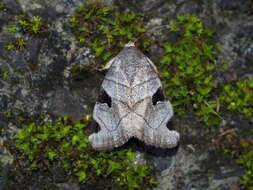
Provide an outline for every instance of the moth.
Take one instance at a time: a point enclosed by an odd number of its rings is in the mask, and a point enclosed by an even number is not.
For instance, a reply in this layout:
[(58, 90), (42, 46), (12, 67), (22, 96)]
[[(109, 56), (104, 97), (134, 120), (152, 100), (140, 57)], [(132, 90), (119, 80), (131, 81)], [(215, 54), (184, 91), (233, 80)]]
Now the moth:
[(108, 69), (102, 84), (98, 102), (96, 102), (93, 112), (93, 118), (99, 126), (100, 130), (96, 133), (94, 133), (89, 136), (89, 140), (93, 148), (97, 150), (109, 150), (122, 145), (126, 143), (130, 138), (134, 137), (149, 145), (162, 148), (172, 148), (177, 146), (180, 136), (178, 132), (174, 130), (169, 130), (166, 125), (173, 115), (173, 109), (171, 104), (165, 97), (163, 93), (161, 81), (160, 81), (157, 69), (150, 59), (144, 55), (141, 51), (136, 48), (133, 42), (129, 42), (118, 55), (108, 62), (105, 68)]

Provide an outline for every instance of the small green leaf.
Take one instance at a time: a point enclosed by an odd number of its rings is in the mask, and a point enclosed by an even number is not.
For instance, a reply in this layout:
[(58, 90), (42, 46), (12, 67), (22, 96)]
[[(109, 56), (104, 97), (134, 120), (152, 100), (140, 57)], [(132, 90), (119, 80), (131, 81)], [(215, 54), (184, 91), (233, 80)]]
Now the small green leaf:
[(100, 56), (104, 50), (106, 48), (102, 46), (100, 47), (95, 48), (95, 54), (96, 56)]
[(75, 135), (72, 137), (72, 144), (76, 144), (79, 140), (80, 142), (80, 140), (79, 136)]
[(85, 32), (86, 33), (90, 32), (88, 28), (83, 26), (79, 28), (80, 33), (81, 32)]
[(51, 151), (50, 150), (47, 154), (48, 158), (51, 160), (53, 160), (57, 155), (55, 152)]
[(15, 47), (13, 43), (9, 43), (7, 46), (8, 51), (9, 50), (11, 50), (15, 49)]
[(15, 32), (17, 30), (17, 26), (15, 25), (9, 25), (7, 28), (8, 32)]
[(86, 173), (84, 171), (80, 171), (75, 174), (78, 176), (79, 183), (80, 182), (86, 181), (87, 177)]
[(76, 123), (75, 126), (76, 127), (81, 129), (85, 127), (86, 127), (86, 125), (82, 123)]

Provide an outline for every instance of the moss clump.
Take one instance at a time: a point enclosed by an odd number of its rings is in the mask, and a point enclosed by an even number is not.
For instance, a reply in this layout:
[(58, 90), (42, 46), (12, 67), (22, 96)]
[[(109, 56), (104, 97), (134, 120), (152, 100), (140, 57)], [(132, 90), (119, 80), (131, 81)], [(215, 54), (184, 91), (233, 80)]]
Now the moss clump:
[[(250, 138), (246, 139), (242, 139), (239, 135), (235, 134), (230, 140), (232, 142), (228, 143), (227, 142), (227, 137), (222, 145), (223, 147), (225, 143), (226, 148), (224, 148), (223, 152), (229, 155), (234, 159), (236, 163), (242, 166), (244, 170), (243, 174), (241, 175), (241, 179), (240, 183), (243, 185), (241, 189), (247, 189), (252, 190), (253, 188), (253, 142)], [(251, 129), (250, 133), (252, 133), (253, 132)]]
[[(181, 114), (185, 113), (189, 109), (194, 111), (194, 112), (206, 126), (217, 126), (222, 119), (220, 110), (231, 110), (243, 113), (246, 116), (253, 116), (253, 79), (249, 80), (242, 80), (233, 84), (221, 85), (222, 92), (218, 94), (218, 88), (214, 81), (214, 74), (218, 68), (215, 64), (216, 55), (219, 48), (212, 43), (213, 32), (204, 27), (200, 19), (194, 16), (179, 16), (176, 21), (169, 25), (169, 31), (176, 34), (178, 38), (172, 43), (164, 45), (164, 56), (161, 62), (161, 73), (164, 84), (166, 94), (172, 103), (176, 113)], [(234, 129), (230, 129), (231, 132), (226, 135), (226, 140), (222, 143), (223, 151), (236, 158), (236, 162), (244, 167), (245, 171), (243, 174), (241, 183), (248, 189), (253, 189), (253, 145), (252, 141), (241, 140), (238, 144), (240, 138), (235, 134)]]
[(21, 15), (20, 15), (18, 19), (17, 24), (21, 29), (23, 32), (27, 32), (33, 35), (38, 35), (43, 33), (44, 31), (45, 33), (45, 26), (42, 21), (42, 18), (39, 16), (28, 17), (27, 15), (23, 14)]
[(25, 48), (26, 44), (26, 40), (23, 38), (19, 38), (14, 40), (12, 41), (14, 42), (11, 42), (6, 46), (7, 50), (23, 50)]
[[(40, 36), (44, 34), (45, 34), (46, 30), (45, 24), (43, 24), (42, 20), (43, 19), (39, 16), (28, 17), (27, 15), (23, 14), (18, 16), (20, 17), (17, 19), (17, 23), (7, 26), (7, 31), (10, 33), (20, 32), (21, 31), (23, 33), (28, 33), (33, 36)], [(6, 49), (9, 50), (22, 50), (24, 49), (26, 45), (26, 41), (24, 37), (23, 38), (24, 34), (22, 34), (22, 37), (14, 39), (6, 45)]]
[(25, 33), (28, 33), (34, 36), (41, 35), (45, 33), (46, 31), (46, 27), (44, 23), (42, 22), (42, 18), (39, 16), (28, 17), (26, 14), (20, 14), (15, 24), (12, 24), (8, 26), (7, 27), (8, 32), (12, 33), (15, 32), (21, 31)]
[(155, 179), (152, 174), (152, 169), (145, 165), (137, 165), (133, 164), (133, 160), (136, 156), (134, 152), (130, 149), (107, 152), (95, 152), (90, 146), (88, 142), (88, 138), (85, 131), (90, 119), (90, 115), (86, 115), (83, 119), (78, 122), (73, 123), (66, 117), (58, 119), (54, 124), (50, 123), (44, 123), (43, 125), (39, 125), (36, 123), (32, 123), (24, 128), (23, 130), (15, 135), (16, 147), (26, 154), (31, 163), (31, 168), (38, 168), (42, 163), (44, 167), (49, 167), (54, 162), (61, 162), (64, 168), (74, 174), (78, 177), (79, 182), (84, 182), (91, 181), (95, 182), (100, 179), (107, 179), (113, 181), (110, 183), (119, 185), (129, 189), (142, 189), (145, 187), (155, 184)]
[(161, 61), (161, 67), (162, 71), (161, 74), (165, 89), (166, 95), (168, 96), (172, 103), (176, 113), (181, 114), (185, 113), (185, 111), (192, 108), (196, 111), (196, 115), (200, 116), (201, 120), (205, 122), (208, 125), (214, 125), (220, 122), (220, 117), (216, 110), (217, 106), (217, 102), (213, 99), (215, 86), (214, 79), (214, 75), (215, 67), (214, 62), (217, 52), (217, 48), (213, 45), (211, 40), (213, 35), (212, 31), (204, 27), (202, 21), (198, 18), (194, 16), (179, 16), (168, 28), (171, 33), (176, 33), (178, 39), (172, 43), (168, 43), (164, 45), (164, 55)]
[[(253, 116), (253, 79), (248, 80), (240, 80), (231, 84), (228, 84), (223, 87), (223, 91), (219, 98), (225, 109), (239, 112), (243, 114), (248, 117)], [(236, 159), (236, 163), (242, 165), (244, 168), (244, 172), (241, 177), (241, 183), (245, 187), (243, 188), (253, 190), (253, 141), (233, 136), (231, 143), (229, 143), (228, 148), (224, 149), (224, 152), (229, 154)], [(248, 134), (250, 135), (253, 131), (249, 129)], [(239, 139), (237, 143), (233, 141)]]
[(13, 114), (11, 110), (7, 110), (3, 112), (4, 117), (7, 121), (8, 120), (13, 118)]
[(9, 72), (5, 71), (6, 72), (1, 72), (0, 70), (0, 79), (5, 79), (9, 78), (10, 75)]
[(242, 80), (237, 82), (233, 84), (228, 84), (224, 86), (223, 92), (220, 98), (223, 103), (225, 104), (227, 109), (230, 110), (234, 110), (242, 113), (246, 115), (247, 116), (252, 116), (253, 114), (253, 79), (249, 80)]
[(240, 144), (242, 148), (242, 153), (240, 157), (236, 160), (237, 163), (243, 166), (245, 171), (241, 177), (242, 178), (241, 183), (242, 184), (244, 185), (246, 189), (248, 189), (252, 190), (253, 188), (253, 141), (247, 140), (249, 141), (243, 140), (240, 143)]
[(17, 25), (13, 24), (12, 25), (8, 25), (7, 29), (9, 33), (12, 33), (17, 31)]
[[(145, 32), (144, 26), (141, 21), (141, 16), (138, 16), (133, 12), (122, 13), (115, 8), (105, 6), (101, 4), (97, 3), (88, 3), (76, 9), (76, 11), (69, 19), (69, 23), (71, 28), (81, 45), (89, 47), (92, 51), (96, 58), (97, 64), (98, 62), (98, 67), (102, 67), (102, 63), (106, 63), (111, 57), (116, 55), (128, 41), (132, 40), (132, 41)], [(136, 45), (143, 51), (147, 51), (150, 44), (150, 42), (145, 35), (144, 35), (141, 41), (138, 41)]]
[(6, 47), (8, 51), (9, 50), (15, 50), (15, 46), (13, 42), (9, 42), (11, 43), (8, 43)]

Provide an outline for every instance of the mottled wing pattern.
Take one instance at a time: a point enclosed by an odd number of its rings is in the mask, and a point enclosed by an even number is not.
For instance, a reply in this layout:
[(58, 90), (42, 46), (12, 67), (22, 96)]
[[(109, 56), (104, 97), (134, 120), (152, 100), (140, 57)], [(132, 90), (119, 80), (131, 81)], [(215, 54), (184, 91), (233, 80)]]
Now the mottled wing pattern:
[(128, 44), (120, 53), (107, 64), (108, 70), (107, 72), (101, 88), (109, 97), (111, 104), (100, 102), (96, 103), (93, 113), (93, 117), (100, 127), (101, 130), (97, 133), (92, 134), (89, 139), (93, 148), (99, 150), (108, 150), (122, 145), (128, 141), (130, 137), (135, 137), (143, 141), (148, 144), (158, 147), (167, 148), (171, 148), (176, 146), (179, 140), (179, 133), (173, 130), (169, 130), (166, 125), (174, 113), (170, 102), (160, 95), (156, 102), (155, 100), (157, 92), (161, 92), (161, 84), (156, 67), (149, 59), (131, 44)]
[[(146, 98), (143, 102), (136, 107), (135, 112), (138, 116), (142, 117), (145, 122), (145, 126), (143, 128), (143, 132), (142, 136), (137, 138), (142, 140), (147, 144), (163, 148), (171, 148), (176, 146), (178, 142), (179, 138), (179, 133), (175, 131), (167, 129), (167, 124), (170, 119), (173, 115), (173, 110), (171, 105), (169, 101), (164, 101), (162, 102), (158, 101), (156, 105), (152, 105), (152, 99), (150, 98)], [(145, 105), (150, 105), (148, 106)]]
[(129, 110), (125, 109), (124, 105), (119, 103), (115, 105), (115, 102), (112, 102), (112, 106), (110, 107), (105, 103), (96, 103), (95, 108), (94, 106), (93, 116), (94, 120), (98, 123), (101, 129), (98, 133), (95, 133), (89, 136), (89, 139), (93, 148), (98, 150), (102, 150), (111, 149), (115, 147), (118, 147), (122, 145), (127, 142), (129, 138), (125, 138), (122, 128), (123, 128), (121, 120), (128, 115), (128, 111)]

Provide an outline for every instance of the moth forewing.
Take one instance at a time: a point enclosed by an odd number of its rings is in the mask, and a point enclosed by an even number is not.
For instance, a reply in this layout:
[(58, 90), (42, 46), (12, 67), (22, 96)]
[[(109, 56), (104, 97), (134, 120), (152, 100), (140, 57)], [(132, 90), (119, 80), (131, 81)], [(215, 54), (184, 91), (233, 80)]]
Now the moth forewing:
[(162, 92), (162, 85), (156, 67), (149, 58), (148, 58), (135, 47), (133, 42), (129, 42), (125, 47), (118, 55), (108, 62), (105, 68), (108, 69), (102, 84), (101, 90), (106, 94), (107, 100), (105, 96), (99, 99), (95, 106), (93, 113), (93, 117), (100, 127), (100, 131), (89, 136), (89, 140), (93, 148), (97, 150), (108, 150), (122, 145), (128, 141), (131, 137), (135, 137), (147, 144), (157, 147), (166, 148), (172, 148), (178, 145), (179, 137), (179, 133), (166, 127), (173, 114), (173, 109), (170, 102), (167, 100)]

